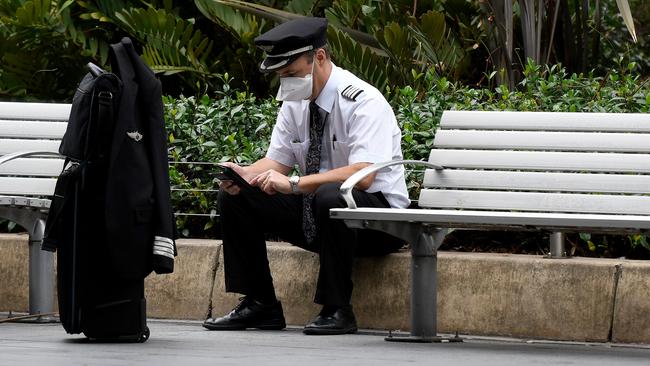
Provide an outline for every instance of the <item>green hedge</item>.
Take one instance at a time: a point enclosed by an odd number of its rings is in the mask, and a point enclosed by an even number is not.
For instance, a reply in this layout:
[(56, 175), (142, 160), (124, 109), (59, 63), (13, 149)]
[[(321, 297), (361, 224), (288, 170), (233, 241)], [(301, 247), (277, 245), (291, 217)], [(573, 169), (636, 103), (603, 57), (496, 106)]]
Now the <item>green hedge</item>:
[(199, 99), (193, 97), (174, 99), (165, 97), (165, 115), (169, 139), (170, 158), (173, 162), (170, 167), (170, 179), (173, 187), (172, 196), (175, 211), (191, 215), (201, 215), (208, 214), (212, 217), (177, 215), (177, 224), (182, 236), (188, 237), (219, 236), (219, 229), (213, 225), (218, 222), (216, 215), (216, 199), (217, 181), (211, 174), (210, 165), (196, 164), (196, 162), (213, 162), (232, 161), (242, 164), (249, 164), (264, 156), (267, 149), (279, 104), (272, 98), (260, 100), (251, 93), (230, 90), (227, 82), (223, 87), (220, 99), (211, 99), (206, 96)]

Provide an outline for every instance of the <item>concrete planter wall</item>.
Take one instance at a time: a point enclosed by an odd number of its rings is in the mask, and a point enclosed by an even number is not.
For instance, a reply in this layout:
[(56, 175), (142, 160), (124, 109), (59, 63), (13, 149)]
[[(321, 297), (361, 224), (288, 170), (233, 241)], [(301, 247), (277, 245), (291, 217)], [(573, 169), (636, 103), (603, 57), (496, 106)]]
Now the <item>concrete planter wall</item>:
[[(549, 260), (537, 256), (440, 252), (438, 269), (438, 328), (440, 332), (479, 335), (495, 335), (525, 338), (605, 342), (650, 343), (650, 262), (613, 259), (574, 258), (563, 260)], [(224, 294), (221, 243), (213, 240), (179, 240), (175, 274), (161, 276), (151, 275), (145, 280), (149, 317), (184, 319), (204, 319), (211, 307), (214, 315), (226, 314), (238, 301), (238, 294)], [(407, 331), (409, 327), (410, 257), (409, 253), (398, 253), (384, 257), (359, 259), (355, 267), (353, 305), (361, 328)], [(317, 275), (318, 259), (316, 255), (283, 243), (269, 243), (268, 255), (278, 295), (283, 304), (288, 324), (303, 325), (318, 313), (319, 307), (312, 302)], [(26, 311), (28, 306), (27, 251), (27, 237), (23, 235), (0, 235), (0, 311)]]

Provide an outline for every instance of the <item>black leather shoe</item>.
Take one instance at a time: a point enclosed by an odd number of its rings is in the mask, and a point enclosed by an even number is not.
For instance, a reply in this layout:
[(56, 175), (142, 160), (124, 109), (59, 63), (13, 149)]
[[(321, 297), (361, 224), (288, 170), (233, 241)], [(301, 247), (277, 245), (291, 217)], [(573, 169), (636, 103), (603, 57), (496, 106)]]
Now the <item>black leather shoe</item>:
[(332, 312), (328, 312), (322, 311), (311, 323), (307, 324), (303, 330), (303, 333), (309, 335), (333, 335), (355, 333), (358, 329), (355, 317), (351, 305), (347, 306), (341, 307)]
[(266, 305), (258, 302), (248, 297), (244, 297), (240, 303), (228, 314), (219, 318), (210, 318), (204, 321), (203, 326), (210, 330), (243, 330), (247, 328), (256, 328), (266, 330), (279, 330), (284, 329), (286, 325), (281, 304), (279, 301), (271, 305)]

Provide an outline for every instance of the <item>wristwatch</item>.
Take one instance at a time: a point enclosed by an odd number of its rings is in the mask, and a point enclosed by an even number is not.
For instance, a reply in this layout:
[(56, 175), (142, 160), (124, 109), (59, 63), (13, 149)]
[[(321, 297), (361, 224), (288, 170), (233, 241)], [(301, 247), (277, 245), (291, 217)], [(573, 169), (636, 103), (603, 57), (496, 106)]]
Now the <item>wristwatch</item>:
[(291, 193), (294, 194), (299, 194), (300, 192), (298, 188), (298, 184), (300, 180), (300, 176), (296, 175), (294, 175), (289, 178), (289, 180), (291, 188)]

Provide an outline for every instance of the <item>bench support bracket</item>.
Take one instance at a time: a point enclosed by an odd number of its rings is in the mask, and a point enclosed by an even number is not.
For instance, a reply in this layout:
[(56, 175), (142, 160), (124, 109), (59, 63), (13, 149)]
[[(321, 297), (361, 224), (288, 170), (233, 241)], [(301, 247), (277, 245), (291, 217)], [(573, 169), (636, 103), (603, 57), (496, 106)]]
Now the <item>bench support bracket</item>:
[(411, 247), (411, 329), (409, 337), (393, 336), (385, 337), (386, 341), (412, 342), (426, 343), (435, 342), (458, 342), (463, 340), (459, 337), (445, 338), (437, 335), (437, 250), (449, 230), (425, 225), (417, 223), (361, 220), (344, 220), (349, 227), (356, 228), (370, 229), (385, 232), (402, 239), (409, 243)]

